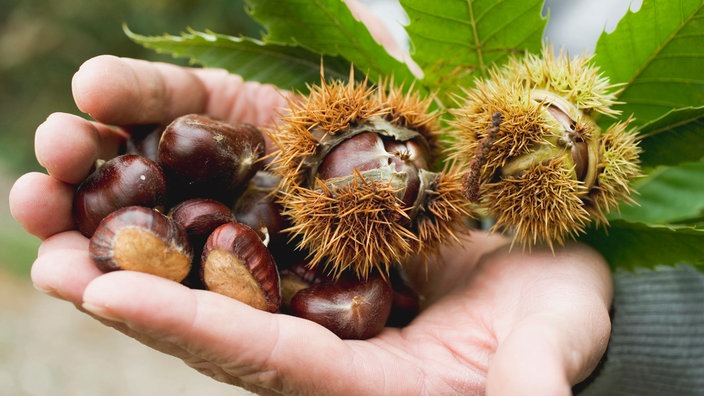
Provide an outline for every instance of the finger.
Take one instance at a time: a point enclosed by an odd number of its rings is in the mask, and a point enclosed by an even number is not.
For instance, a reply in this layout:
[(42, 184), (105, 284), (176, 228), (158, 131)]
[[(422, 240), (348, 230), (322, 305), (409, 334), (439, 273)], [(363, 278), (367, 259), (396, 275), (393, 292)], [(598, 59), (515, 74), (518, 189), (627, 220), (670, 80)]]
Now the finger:
[[(595, 367), (605, 350), (610, 332), (609, 308), (612, 296), (611, 272), (602, 257), (591, 249), (576, 244), (555, 252), (545, 251), (535, 251), (528, 255), (500, 252), (483, 264), (497, 268), (492, 281), (497, 283), (498, 306), (495, 329), (500, 346), (491, 362), (487, 383), (497, 394), (516, 394), (521, 389), (538, 394), (569, 394), (571, 386), (585, 378)], [(544, 370), (540, 374), (534, 370)]]
[(87, 251), (83, 249), (79, 250), (67, 248), (68, 249), (52, 249), (38, 257), (32, 266), (31, 275), (35, 288), (53, 296), (66, 300), (78, 305), (82, 304), (84, 290), (91, 281), (102, 274), (92, 262)]
[(249, 383), (243, 381), (239, 378), (234, 377), (219, 365), (199, 357), (190, 353), (179, 345), (162, 337), (152, 337), (131, 328), (124, 323), (108, 320), (87, 311), (79, 306), (78, 309), (100, 322), (104, 325), (112, 328), (132, 338), (149, 347), (161, 352), (178, 358), (192, 368), (203, 374), (221, 382), (233, 385), (247, 389), (259, 395), (264, 395), (271, 394), (280, 395), (280, 393)]
[(73, 229), (73, 223), (71, 213), (73, 190), (72, 186), (45, 174), (34, 172), (21, 176), (14, 184), (9, 195), (9, 201), (11, 214), (24, 228), (29, 233), (43, 239), (63, 231)]
[(563, 358), (564, 352), (559, 349), (563, 346), (552, 337), (561, 336), (555, 333), (554, 329), (537, 324), (524, 324), (510, 335), (499, 348), (493, 359), (489, 369), (486, 392), (487, 395), (528, 395), (567, 396), (571, 395), (570, 380), (567, 375)]
[(74, 250), (88, 250), (89, 243), (89, 239), (84, 236), (78, 231), (65, 231), (51, 236), (45, 239), (40, 245), (38, 249), (38, 256), (49, 253), (51, 253), (56, 250), (61, 250), (65, 249)]
[[(284, 358), (300, 361), (302, 351), (324, 344), (335, 354), (335, 346), (342, 349), (342, 343), (331, 334), (320, 329), (311, 322), (288, 320), (293, 318), (259, 311), (223, 296), (212, 293), (193, 291), (173, 282), (142, 274), (123, 271), (108, 274), (95, 280), (85, 291), (83, 307), (89, 312), (113, 321), (122, 322), (135, 331), (154, 339), (168, 340), (173, 343), (181, 345), (193, 355), (228, 368), (234, 377), (249, 377), (254, 382), (263, 382), (274, 388), (280, 386), (275, 378), (265, 378), (281, 366), (280, 356), (284, 351), (277, 350), (279, 345), (297, 345), (301, 351), (291, 350), (292, 355)], [(306, 337), (313, 343), (302, 349), (299, 340), (290, 340), (290, 334), (299, 334), (302, 332), (312, 333), (313, 337)], [(345, 355), (344, 351), (337, 351), (341, 355)]]
[(200, 78), (204, 85), (208, 99), (204, 110), (206, 114), (219, 119), (232, 122), (244, 122), (259, 126), (267, 126), (273, 124), (280, 111), (287, 105), (286, 98), (290, 93), (280, 91), (271, 85), (264, 85), (253, 82), (245, 82), (240, 76), (228, 73), (224, 70), (216, 69), (195, 69), (193, 73)]
[(206, 101), (204, 87), (198, 78), (184, 68), (163, 63), (151, 63), (146, 61), (103, 55), (91, 59), (83, 63), (73, 78), (72, 85), (74, 99), (79, 109), (102, 123), (115, 125), (166, 123), (180, 115), (193, 112), (202, 112)]
[[(388, 354), (384, 355), (365, 342), (344, 342), (322, 327), (312, 322), (290, 316), (260, 311), (226, 297), (206, 291), (190, 290), (176, 283), (144, 274), (122, 271), (110, 273), (96, 279), (85, 289), (83, 307), (94, 314), (115, 321), (125, 323), (128, 327), (153, 339), (168, 340), (194, 356), (222, 367), (232, 378), (239, 378), (251, 385), (288, 393), (304, 390), (317, 390), (322, 393), (335, 394), (354, 388), (367, 390), (369, 394), (379, 390), (379, 386), (396, 386), (396, 382), (385, 382), (384, 375), (397, 369), (404, 370), (405, 366), (397, 361), (393, 365)], [(319, 358), (323, 352), (335, 357), (334, 361)]]
[(99, 56), (84, 63), (74, 77), (72, 86), (75, 100), (80, 109), (103, 123), (117, 125), (168, 123), (178, 116), (190, 113), (202, 113), (221, 120), (247, 122), (260, 126), (270, 122), (275, 114), (274, 109), (286, 103), (274, 87), (244, 82), (240, 77), (229, 74), (222, 70), (185, 68), (173, 65), (111, 56)]
[(48, 117), (46, 121), (37, 128), (35, 136), (35, 151), (38, 162), (55, 178), (66, 183), (78, 184), (88, 175), (98, 158), (107, 159), (114, 157), (117, 153), (119, 145), (126, 136), (120, 134), (117, 130), (95, 122), (91, 122), (75, 115), (60, 113), (54, 113)]

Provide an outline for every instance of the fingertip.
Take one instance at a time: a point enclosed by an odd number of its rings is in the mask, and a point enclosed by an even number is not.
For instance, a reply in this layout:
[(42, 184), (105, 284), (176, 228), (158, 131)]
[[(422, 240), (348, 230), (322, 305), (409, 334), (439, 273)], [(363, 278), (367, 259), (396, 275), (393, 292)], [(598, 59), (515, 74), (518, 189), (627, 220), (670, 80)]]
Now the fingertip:
[(92, 263), (87, 250), (79, 250), (67, 248), (54, 250), (50, 253), (38, 256), (31, 269), (30, 275), (35, 288), (56, 297), (78, 304), (82, 302), (84, 290), (88, 284), (103, 273)]
[(99, 55), (84, 62), (73, 76), (72, 83), (72, 91), (75, 103), (80, 110), (98, 120), (109, 123), (114, 116), (114, 109), (124, 107), (127, 101), (134, 100), (132, 96), (124, 97), (124, 87), (135, 84), (135, 78), (131, 73), (127, 73), (118, 57), (111, 55)]
[(98, 157), (100, 141), (97, 130), (87, 121), (77, 116), (63, 113), (53, 113), (41, 124), (37, 127), (35, 135), (35, 151), (38, 162), (45, 168), (50, 175), (64, 182), (74, 184), (78, 183), (86, 177)]
[(501, 345), (492, 359), (487, 376), (486, 395), (531, 395), (564, 396), (571, 395), (571, 387), (564, 359), (564, 351), (560, 350), (560, 344), (550, 337), (554, 333), (551, 328), (539, 325), (527, 324), (516, 329)]
[(106, 124), (119, 125), (166, 123), (183, 114), (201, 113), (207, 100), (202, 82), (187, 69), (175, 65), (106, 55), (101, 55), (85, 61), (75, 74), (72, 81), (72, 87), (74, 99), (79, 109), (97, 120)]
[(153, 275), (134, 271), (114, 271), (105, 274), (95, 279), (87, 285), (84, 291), (82, 305), (84, 309), (98, 316), (113, 321), (127, 323), (139, 330), (165, 332), (177, 326), (183, 326), (183, 321), (189, 322), (195, 313), (195, 300), (190, 289), (179, 283)]
[(74, 228), (71, 213), (73, 190), (72, 186), (40, 172), (32, 172), (21, 176), (17, 179), (11, 189), (9, 196), (10, 213), (22, 226), (27, 232), (40, 238), (45, 239), (50, 236)]
[(37, 255), (40, 256), (44, 254), (50, 253), (56, 250), (64, 249), (79, 250), (83, 250), (88, 251), (89, 243), (89, 239), (77, 231), (68, 231), (66, 232), (62, 232), (47, 238), (41, 243), (38, 249)]

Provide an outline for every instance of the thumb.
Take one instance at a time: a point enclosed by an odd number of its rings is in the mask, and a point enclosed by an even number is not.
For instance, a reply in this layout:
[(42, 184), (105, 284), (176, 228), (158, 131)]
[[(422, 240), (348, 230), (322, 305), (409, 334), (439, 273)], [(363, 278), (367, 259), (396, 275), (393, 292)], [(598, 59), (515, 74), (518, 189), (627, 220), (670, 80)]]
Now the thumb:
[(537, 323), (532, 323), (523, 325), (512, 332), (498, 349), (490, 366), (487, 381), (487, 395), (527, 395), (566, 396), (571, 394), (569, 381), (567, 375), (563, 353), (558, 344), (552, 336), (552, 331)]
[[(323, 327), (313, 322), (291, 316), (261, 311), (227, 297), (203, 290), (192, 290), (174, 282), (146, 274), (128, 271), (116, 271), (101, 276), (92, 281), (85, 289), (82, 308), (94, 315), (111, 322), (113, 326), (153, 348), (174, 355), (217, 379), (263, 393), (373, 394), (386, 384), (384, 376), (390, 372), (409, 372), (409, 368), (390, 364), (391, 355), (367, 342), (343, 341)], [(365, 359), (373, 355), (381, 355), (380, 359)], [(412, 381), (404, 381), (409, 386), (416, 386)], [(403, 382), (407, 377), (393, 376)], [(201, 366), (207, 362), (206, 370)]]
[(566, 321), (562, 315), (537, 315), (523, 321), (510, 333), (499, 347), (490, 365), (487, 380), (487, 395), (531, 395), (564, 396), (572, 395), (572, 385), (582, 380), (594, 370), (608, 343), (608, 328), (603, 333), (590, 326), (575, 331), (573, 327), (567, 328)]

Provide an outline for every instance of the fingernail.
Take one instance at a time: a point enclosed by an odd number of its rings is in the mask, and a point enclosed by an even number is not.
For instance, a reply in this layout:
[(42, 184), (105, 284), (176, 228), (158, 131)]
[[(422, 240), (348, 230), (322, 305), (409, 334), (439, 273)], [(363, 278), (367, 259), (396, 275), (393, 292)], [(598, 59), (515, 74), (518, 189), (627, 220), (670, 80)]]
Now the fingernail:
[(35, 290), (55, 298), (61, 298), (61, 296), (54, 290), (50, 288), (44, 288), (36, 284), (33, 284)]
[(105, 319), (116, 322), (123, 322), (123, 319), (114, 314), (109, 308), (105, 306), (101, 306), (89, 303), (83, 303), (82, 306), (83, 309), (90, 313)]

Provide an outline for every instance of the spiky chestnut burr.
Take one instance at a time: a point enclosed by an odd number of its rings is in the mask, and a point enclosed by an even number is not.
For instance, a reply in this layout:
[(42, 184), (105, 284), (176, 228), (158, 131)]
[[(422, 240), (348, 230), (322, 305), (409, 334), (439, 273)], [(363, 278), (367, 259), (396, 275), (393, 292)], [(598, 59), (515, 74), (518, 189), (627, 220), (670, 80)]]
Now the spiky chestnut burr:
[(443, 241), (451, 240), (464, 229), (462, 221), (469, 213), (461, 192), (461, 177), (449, 167), (440, 172), (431, 171), (431, 165), (436, 162), (437, 138), (440, 128), (438, 114), (428, 111), (432, 99), (406, 93), (390, 82), (373, 87), (357, 82), (352, 74), (347, 82), (321, 80), (321, 84), (312, 86), (307, 97), (291, 100), (288, 113), (282, 115), (280, 123), (268, 132), (279, 150), (270, 169), (281, 177), (280, 198), (284, 213), (294, 225), (287, 230), (299, 239), (298, 247), (311, 253), (310, 259), (311, 267), (323, 264), (334, 278), (350, 268), (358, 277), (365, 278), (374, 270), (387, 275), (391, 267), (413, 254), (429, 255), (435, 252)]
[(619, 113), (611, 107), (616, 103), (616, 87), (603, 77), (587, 56), (571, 59), (565, 55), (554, 56), (550, 47), (545, 47), (541, 56), (533, 55), (513, 58), (503, 67), (491, 70), (487, 79), (477, 81), (475, 87), (466, 92), (466, 100), (453, 112), (454, 120), (451, 124), (453, 135), (450, 158), (465, 164), (464, 187), (466, 198), (495, 220), (494, 230), (513, 233), (514, 241), (526, 247), (542, 243), (552, 247), (554, 243), (560, 244), (582, 232), (591, 220), (606, 224), (606, 213), (615, 207), (619, 201), (631, 202), (629, 181), (640, 174), (636, 133), (626, 130), (630, 120), (615, 123), (603, 133), (595, 121), (598, 115), (612, 116)]

